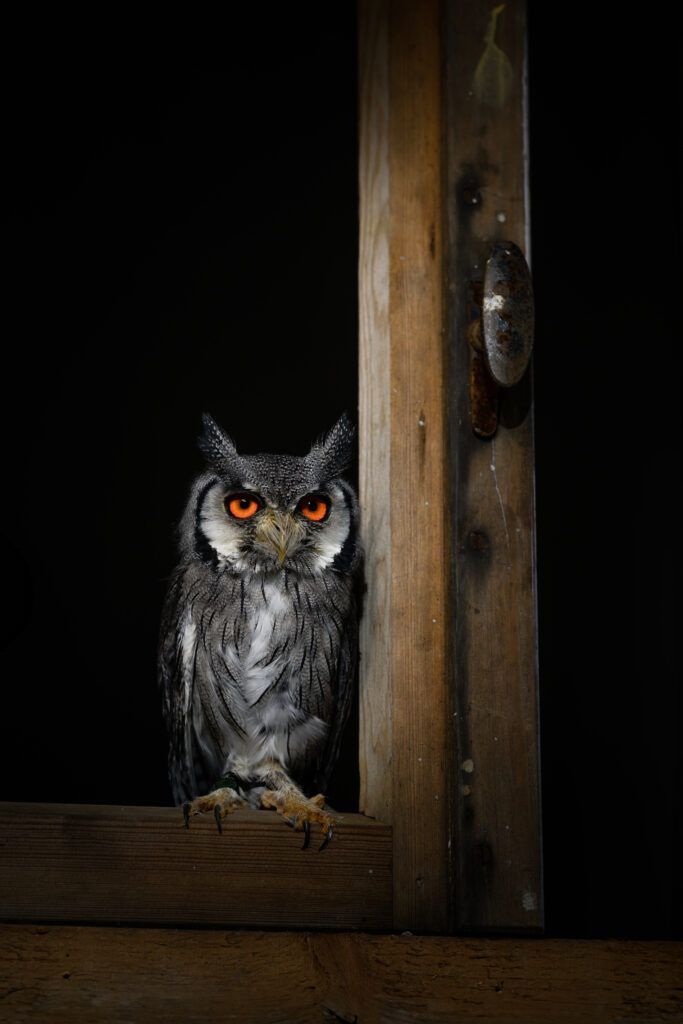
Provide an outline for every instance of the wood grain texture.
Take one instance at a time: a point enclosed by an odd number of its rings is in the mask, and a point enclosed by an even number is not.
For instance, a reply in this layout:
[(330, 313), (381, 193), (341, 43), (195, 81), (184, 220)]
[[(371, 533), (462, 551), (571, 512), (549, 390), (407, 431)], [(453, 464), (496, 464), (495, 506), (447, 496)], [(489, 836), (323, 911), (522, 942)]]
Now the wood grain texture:
[(70, 1024), (124, 1021), (190, 1024), (203, 1021), (269, 1022), (273, 1024), (320, 1024), (328, 1020), (375, 1024), (403, 1021), (426, 1023), (486, 1021), (498, 1024), (616, 1024), (683, 1021), (682, 990), (683, 944), (517, 940), (488, 940), (336, 934), (284, 933), (6, 925), (0, 927), (0, 1021), (17, 1024), (41, 1021)]
[(449, 922), (449, 788), (452, 757), (449, 694), (449, 586), (447, 422), (445, 383), (441, 62), (440, 5), (434, 0), (416, 6), (404, 0), (365, 0), (359, 5), (361, 250), (360, 254), (361, 498), (368, 559), (368, 594), (361, 661), (361, 809), (392, 824), (394, 839), (394, 921), (397, 928), (443, 931)]
[(359, 185), (360, 201), (359, 258), (359, 373), (360, 494), (367, 592), (361, 625), (360, 714), (360, 811), (389, 824), (392, 818), (391, 598), (390, 367), (389, 280), (389, 147), (388, 0), (362, 3), (359, 30)]
[(395, 927), (443, 932), (449, 921), (449, 848), (448, 815), (450, 767), (448, 564), (450, 558), (447, 527), (448, 480), (443, 299), (441, 44), (439, 3), (392, 2), (389, 21), (390, 155), (391, 502), (392, 716), (393, 745), (394, 909)]
[(469, 420), (469, 352), (466, 338), (468, 281), (482, 281), (484, 262), (494, 241), (511, 240), (528, 253), (528, 213), (526, 207), (525, 70), (525, 4), (515, 0), (496, 10), (473, 0), (455, 0), (447, 8), (448, 193), (450, 197), (448, 284), (452, 413), (451, 422), (453, 534), (457, 553), (453, 563), (456, 726), (456, 928), (466, 930), (538, 930), (543, 922), (538, 756), (533, 433), (530, 371), (516, 388), (501, 392), (500, 423), (494, 438), (485, 442), (474, 437)]
[(185, 830), (180, 812), (175, 808), (110, 807), (0, 803), (0, 919), (26, 921), (98, 922), (269, 927), (362, 928), (367, 929), (392, 927), (391, 830), (359, 815), (343, 815), (330, 846), (319, 854), (316, 833), (308, 850), (302, 851), (302, 834), (294, 832), (271, 811), (238, 811), (225, 820), (221, 836), (211, 816), (193, 819), (190, 828)]

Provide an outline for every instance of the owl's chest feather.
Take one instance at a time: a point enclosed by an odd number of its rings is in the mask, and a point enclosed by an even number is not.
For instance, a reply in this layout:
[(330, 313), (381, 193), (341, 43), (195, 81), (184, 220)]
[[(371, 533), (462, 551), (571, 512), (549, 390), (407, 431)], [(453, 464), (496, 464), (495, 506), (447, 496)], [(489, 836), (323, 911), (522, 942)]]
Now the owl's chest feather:
[(290, 644), (286, 642), (294, 615), (291, 601), (277, 585), (271, 583), (258, 590), (255, 600), (250, 601), (242, 614), (239, 624), (239, 641), (226, 642), (222, 652), (227, 664), (231, 666), (233, 678), (238, 679), (238, 692), (246, 712), (256, 710), (256, 717), (261, 718), (273, 701), (267, 701), (268, 692), (284, 674), (291, 675), (288, 671), (291, 656), (286, 657)]
[(283, 575), (239, 582), (226, 598), (211, 601), (211, 612), (206, 608), (195, 634), (189, 626), (187, 635), (199, 644), (201, 665), (195, 678), (200, 684), (194, 699), (220, 728), (247, 737), (275, 731), (289, 731), (307, 720), (326, 721), (331, 705), (341, 631), (341, 620), (335, 625), (335, 612), (324, 599), (327, 594), (301, 580), (294, 581)]

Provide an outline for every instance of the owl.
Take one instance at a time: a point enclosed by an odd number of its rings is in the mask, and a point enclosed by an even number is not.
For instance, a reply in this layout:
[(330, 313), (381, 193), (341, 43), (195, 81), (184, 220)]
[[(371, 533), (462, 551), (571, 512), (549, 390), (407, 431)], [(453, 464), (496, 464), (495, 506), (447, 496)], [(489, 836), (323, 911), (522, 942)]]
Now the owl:
[(337, 757), (354, 687), (358, 656), (358, 619), (362, 572), (358, 501), (353, 489), (341, 476), (353, 457), (354, 428), (345, 414), (304, 457), (270, 454), (240, 455), (230, 437), (205, 413), (199, 445), (207, 466), (194, 482), (180, 525), (180, 561), (170, 580), (162, 617), (159, 656), (159, 678), (169, 742), (169, 774), (174, 801), (182, 805), (186, 827), (192, 815), (212, 811), (221, 832), (221, 819), (239, 807), (273, 808), (293, 827), (304, 832), (304, 849), (309, 843), (311, 822), (323, 829), (322, 850), (332, 837), (335, 817), (325, 808), (323, 792)]

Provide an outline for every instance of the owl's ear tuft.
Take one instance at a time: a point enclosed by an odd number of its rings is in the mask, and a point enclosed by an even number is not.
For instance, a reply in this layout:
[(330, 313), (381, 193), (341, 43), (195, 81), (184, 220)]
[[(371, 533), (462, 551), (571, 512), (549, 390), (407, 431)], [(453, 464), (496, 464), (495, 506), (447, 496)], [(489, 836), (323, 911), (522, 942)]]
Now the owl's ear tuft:
[(198, 445), (210, 466), (222, 475), (229, 475), (234, 469), (236, 460), (239, 458), (233, 441), (208, 413), (202, 413), (202, 421), (203, 431), (198, 440)]
[(345, 412), (323, 438), (314, 448), (325, 463), (326, 475), (331, 478), (341, 475), (354, 459), (354, 444), (356, 433), (356, 428), (349, 415)]

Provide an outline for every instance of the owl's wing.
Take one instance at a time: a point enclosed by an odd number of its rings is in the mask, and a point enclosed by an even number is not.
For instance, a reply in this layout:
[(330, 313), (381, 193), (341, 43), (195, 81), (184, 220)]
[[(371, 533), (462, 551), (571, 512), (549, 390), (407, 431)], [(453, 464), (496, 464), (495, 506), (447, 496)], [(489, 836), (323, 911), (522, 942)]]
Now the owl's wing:
[(324, 793), (327, 788), (331, 774), (338, 759), (342, 737), (349, 714), (355, 688), (358, 663), (358, 619), (356, 609), (353, 606), (341, 639), (336, 678), (336, 697), (325, 746), (313, 784), (313, 789)]
[(188, 611), (186, 596), (186, 573), (180, 568), (171, 579), (165, 603), (162, 612), (158, 658), (158, 675), (163, 705), (163, 712), (169, 739), (169, 775), (173, 797), (177, 804), (192, 796), (196, 787), (194, 762), (190, 730), (190, 715), (194, 686), (194, 659), (191, 647), (193, 624)]

